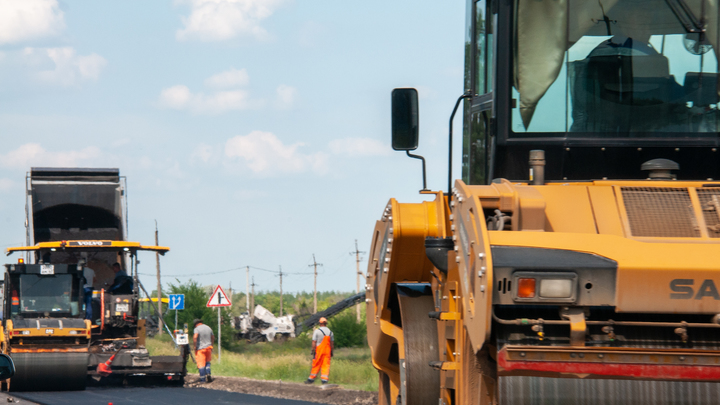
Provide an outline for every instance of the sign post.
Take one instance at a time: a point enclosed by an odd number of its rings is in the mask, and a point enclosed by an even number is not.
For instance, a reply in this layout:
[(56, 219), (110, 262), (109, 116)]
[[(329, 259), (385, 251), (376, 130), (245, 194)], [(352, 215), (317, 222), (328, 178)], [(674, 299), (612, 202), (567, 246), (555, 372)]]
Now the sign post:
[[(184, 294), (169, 294), (168, 299), (169, 309), (175, 310), (175, 326), (174, 330), (177, 337), (178, 331), (177, 333), (178, 328), (177, 323), (178, 325), (178, 310), (184, 310)], [(180, 344), (175, 338), (176, 346)]]
[(221, 362), (221, 308), (219, 307), (217, 308), (218, 314), (218, 363)]
[(206, 307), (211, 308), (218, 308), (218, 362), (222, 361), (221, 360), (221, 314), (220, 309), (223, 307), (229, 307), (232, 305), (230, 300), (220, 285), (218, 285), (211, 296), (206, 305)]
[(178, 310), (184, 310), (184, 294), (169, 294), (169, 309), (175, 310), (175, 330), (177, 330), (177, 324)]

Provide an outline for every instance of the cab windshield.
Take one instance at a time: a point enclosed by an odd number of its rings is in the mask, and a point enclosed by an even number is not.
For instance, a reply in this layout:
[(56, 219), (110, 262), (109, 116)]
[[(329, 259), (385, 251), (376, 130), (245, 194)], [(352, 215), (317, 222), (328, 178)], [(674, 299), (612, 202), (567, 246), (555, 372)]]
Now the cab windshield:
[(718, 112), (718, 2), (706, 0), (594, 0), (540, 1), (516, 0), (516, 22), (514, 48), (514, 75), (511, 137), (546, 136), (553, 131), (557, 136), (578, 137), (639, 137), (678, 136), (690, 137), (717, 136), (720, 116)]
[(78, 288), (73, 288), (73, 277), (69, 274), (44, 275), (30, 274), (22, 274), (17, 278), (12, 287), (17, 289), (10, 294), (18, 294), (18, 300), (13, 302), (19, 304), (19, 308), (12, 308), (13, 312), (25, 316), (48, 316), (44, 313), (68, 316), (75, 316), (79, 315), (78, 296)]

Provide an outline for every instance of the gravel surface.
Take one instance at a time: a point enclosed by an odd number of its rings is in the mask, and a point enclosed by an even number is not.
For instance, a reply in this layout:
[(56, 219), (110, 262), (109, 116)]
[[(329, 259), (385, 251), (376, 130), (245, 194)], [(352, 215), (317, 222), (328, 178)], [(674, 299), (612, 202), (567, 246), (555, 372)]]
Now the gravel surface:
[(326, 386), (321, 386), (319, 381), (312, 385), (292, 382), (257, 380), (240, 377), (213, 377), (214, 381), (210, 383), (199, 383), (199, 375), (187, 375), (185, 386), (257, 395), (278, 398), (299, 400), (324, 404), (339, 405), (348, 405), (352, 404), (363, 405), (378, 405), (378, 394), (373, 392), (343, 389), (336, 385), (330, 384)]

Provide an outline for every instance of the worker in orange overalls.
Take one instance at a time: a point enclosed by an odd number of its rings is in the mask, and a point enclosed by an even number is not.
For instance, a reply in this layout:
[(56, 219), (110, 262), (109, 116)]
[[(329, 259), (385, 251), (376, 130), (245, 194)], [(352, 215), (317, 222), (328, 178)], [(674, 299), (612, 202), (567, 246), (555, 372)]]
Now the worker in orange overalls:
[(311, 373), (308, 379), (305, 383), (310, 384), (314, 383), (318, 373), (321, 372), (321, 380), (322, 384), (327, 384), (329, 379), (330, 363), (331, 357), (333, 356), (334, 340), (333, 332), (327, 326), (327, 318), (321, 317), (319, 321), (320, 327), (314, 331), (312, 341), (312, 349), (311, 353), (313, 357)]
[(211, 328), (203, 324), (203, 321), (199, 319), (195, 319), (194, 321), (193, 344), (196, 351), (196, 361), (199, 372), (201, 383), (214, 381), (211, 375), (211, 359), (214, 340), (214, 334)]

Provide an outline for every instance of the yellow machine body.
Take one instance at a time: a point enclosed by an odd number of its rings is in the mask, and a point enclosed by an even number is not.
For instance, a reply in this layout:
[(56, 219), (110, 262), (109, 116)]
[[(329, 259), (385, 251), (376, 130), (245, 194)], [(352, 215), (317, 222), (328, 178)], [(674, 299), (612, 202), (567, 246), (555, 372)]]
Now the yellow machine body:
[[(555, 183), (537, 186), (503, 180), (490, 185), (469, 186), (457, 180), (450, 198), (438, 192), (434, 201), (406, 205), (391, 199), (374, 231), (371, 256), (367, 274), (368, 336), (374, 366), (380, 371), (380, 398), (383, 405), (408, 395), (406, 385), (419, 383), (408, 376), (408, 363), (415, 352), (406, 350), (410, 324), (402, 319), (408, 311), (393, 297), (400, 287), (416, 283), (430, 285), (434, 310), (427, 322), (436, 323), (438, 356), (430, 365), (437, 371), (440, 399), (444, 404), (495, 403), (497, 375), (538, 375), (576, 377), (588, 377), (566, 365), (597, 367), (588, 360), (607, 362), (606, 367), (687, 365), (683, 360), (702, 367), (674, 369), (670, 374), (653, 376), (648, 374), (596, 376), (602, 378), (709, 380), (720, 370), (720, 351), (695, 348), (686, 344), (693, 327), (719, 332), (720, 297), (717, 284), (720, 280), (720, 182), (652, 181), (604, 181)], [(493, 252), (516, 248), (579, 254), (615, 267), (612, 278), (590, 280), (597, 272), (579, 272), (572, 280), (575, 297), (553, 305), (568, 313), (554, 322), (564, 325), (558, 341), (547, 337), (542, 330), (553, 321), (533, 318), (531, 314), (502, 320), (494, 311), (514, 307), (498, 290), (516, 291), (507, 284), (514, 274), (524, 274), (522, 269), (494, 268)], [(637, 315), (631, 326), (670, 329), (672, 337), (665, 348), (617, 347), (612, 327), (605, 335), (606, 344), (591, 343), (591, 329), (623, 324), (619, 321), (595, 320), (589, 314), (598, 308), (619, 317)], [(448, 249), (446, 272), (433, 265), (426, 254), (425, 238), (452, 238), (452, 249)], [(536, 340), (533, 344), (496, 346), (503, 325), (526, 329)], [(503, 217), (502, 229), (488, 230), (488, 219), (493, 212)], [(531, 369), (502, 367), (520, 359)], [(703, 322), (683, 322), (684, 316)], [(438, 397), (425, 403), (438, 403)]]

